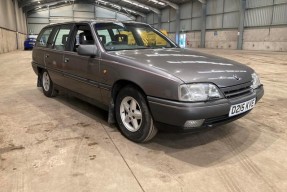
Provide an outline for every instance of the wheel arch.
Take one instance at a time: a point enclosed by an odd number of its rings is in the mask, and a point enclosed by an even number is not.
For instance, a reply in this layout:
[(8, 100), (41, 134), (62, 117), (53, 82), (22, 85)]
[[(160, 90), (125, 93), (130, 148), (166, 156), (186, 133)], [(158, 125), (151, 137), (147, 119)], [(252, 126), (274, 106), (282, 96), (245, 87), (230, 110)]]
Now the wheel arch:
[(140, 86), (133, 82), (129, 80), (121, 79), (122, 80), (117, 80), (113, 85), (111, 91), (111, 100), (109, 105), (109, 109), (108, 121), (109, 124), (112, 124), (116, 122), (115, 117), (115, 104), (117, 96), (121, 89), (129, 85), (134, 87), (140, 91), (143, 95), (148, 106), (149, 109), (149, 106), (147, 100), (147, 96), (145, 92)]
[(136, 88), (144, 95), (144, 96), (146, 100), (146, 96), (147, 96), (144, 90), (137, 84), (129, 80), (120, 80), (116, 81), (112, 87), (111, 96), (114, 101), (115, 101), (116, 98), (119, 92), (123, 87), (128, 86), (132, 86)]

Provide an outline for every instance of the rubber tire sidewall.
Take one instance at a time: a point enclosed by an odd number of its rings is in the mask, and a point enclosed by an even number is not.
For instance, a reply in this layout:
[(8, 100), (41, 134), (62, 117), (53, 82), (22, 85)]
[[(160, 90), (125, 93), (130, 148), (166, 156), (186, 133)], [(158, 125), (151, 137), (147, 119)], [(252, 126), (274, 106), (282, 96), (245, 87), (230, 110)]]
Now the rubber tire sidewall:
[[(116, 101), (115, 109), (116, 119), (118, 123), (121, 132), (124, 136), (133, 141), (138, 143), (145, 142), (151, 139), (155, 134), (153, 129), (155, 129), (152, 118), (144, 97), (142, 93), (135, 88), (131, 86), (127, 86), (122, 89), (117, 96)], [(138, 103), (142, 111), (142, 122), (140, 127), (137, 131), (133, 132), (129, 131), (124, 125), (121, 118), (120, 113), (120, 105), (123, 99), (128, 96), (133, 97)]]
[[(44, 95), (48, 97), (54, 97), (56, 94), (56, 92), (54, 88), (54, 85), (49, 74), (47, 70), (43, 70), (41, 74), (41, 84)], [(43, 74), (46, 72), (47, 73), (50, 80), (50, 84), (49, 89), (47, 92), (44, 88), (43, 81)]]

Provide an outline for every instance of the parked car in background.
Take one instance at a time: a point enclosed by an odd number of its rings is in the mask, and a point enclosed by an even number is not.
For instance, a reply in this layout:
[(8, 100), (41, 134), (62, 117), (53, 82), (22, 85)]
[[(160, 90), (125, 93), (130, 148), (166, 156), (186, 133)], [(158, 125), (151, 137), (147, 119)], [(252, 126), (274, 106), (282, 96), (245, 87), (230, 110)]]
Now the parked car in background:
[(24, 50), (26, 50), (33, 49), (33, 48), (35, 45), (37, 37), (37, 35), (28, 35), (25, 41), (24, 42)]
[(182, 49), (161, 32), (147, 24), (135, 22), (89, 21), (85, 22), (76, 22), (50, 25), (42, 29), (34, 47), (32, 57), (32, 68), (38, 76), (38, 86), (42, 87), (44, 95), (48, 97), (53, 97), (60, 91), (65, 90), (77, 97), (109, 111), (109, 122), (116, 121), (122, 134), (129, 139), (136, 142), (144, 142), (153, 138), (157, 132), (158, 127), (173, 127), (184, 130), (204, 129), (227, 123), (242, 117), (252, 110), (264, 94), (263, 86), (254, 70), (247, 66), (230, 60), (198, 52), (188, 49)]

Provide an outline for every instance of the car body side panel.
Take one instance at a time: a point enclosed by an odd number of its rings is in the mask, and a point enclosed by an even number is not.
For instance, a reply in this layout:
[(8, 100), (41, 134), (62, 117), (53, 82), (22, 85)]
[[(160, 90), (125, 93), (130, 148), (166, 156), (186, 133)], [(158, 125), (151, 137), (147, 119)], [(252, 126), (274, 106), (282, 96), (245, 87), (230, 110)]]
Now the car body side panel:
[(65, 81), (62, 71), (63, 73), (63, 67), (62, 69), (63, 61), (63, 51), (53, 50), (54, 49), (49, 49), (44, 52), (45, 64), (45, 66), (48, 71), (51, 78), (54, 83), (59, 85), (61, 86), (65, 86)]
[(65, 87), (69, 87), (72, 91), (85, 95), (98, 101), (101, 101), (101, 99), (98, 76), (99, 70), (99, 59), (97, 58), (90, 58), (92, 57), (78, 55), (77, 53), (71, 52), (65, 52), (64, 56), (63, 69), (63, 74), (65, 78)]
[[(107, 54), (103, 54), (100, 67), (100, 74), (101, 79), (100, 81), (102, 85), (103, 89), (102, 91), (104, 96), (108, 95), (110, 91), (109, 88), (112, 88), (115, 82), (122, 80), (129, 81), (137, 85), (143, 90), (146, 95), (150, 95), (155, 97), (164, 98), (168, 98), (171, 100), (178, 100), (178, 86), (183, 82), (175, 77), (169, 74), (159, 71), (149, 70), (144, 68), (140, 68), (137, 62), (128, 62)], [(109, 102), (106, 97), (105, 102)], [(107, 90), (104, 90), (106, 86)]]
[(39, 67), (42, 66), (40, 67), (45, 68), (45, 57), (44, 55), (47, 50), (47, 48), (35, 47), (33, 50), (32, 55), (32, 59), (33, 63), (38, 65)]

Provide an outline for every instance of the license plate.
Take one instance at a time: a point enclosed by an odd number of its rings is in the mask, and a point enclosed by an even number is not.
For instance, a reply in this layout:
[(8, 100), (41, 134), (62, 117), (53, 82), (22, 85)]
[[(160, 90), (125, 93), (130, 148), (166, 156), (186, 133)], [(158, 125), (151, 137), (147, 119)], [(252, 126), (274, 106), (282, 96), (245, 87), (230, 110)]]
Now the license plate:
[(32, 42), (29, 42), (29, 44), (34, 45), (36, 43)]
[(255, 98), (253, 99), (252, 99), (248, 101), (244, 102), (234, 105), (231, 106), (229, 114), (229, 117), (237, 115), (245, 112), (252, 109), (253, 108), (254, 108), (256, 100), (256, 98)]

